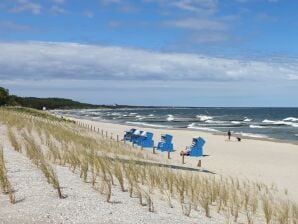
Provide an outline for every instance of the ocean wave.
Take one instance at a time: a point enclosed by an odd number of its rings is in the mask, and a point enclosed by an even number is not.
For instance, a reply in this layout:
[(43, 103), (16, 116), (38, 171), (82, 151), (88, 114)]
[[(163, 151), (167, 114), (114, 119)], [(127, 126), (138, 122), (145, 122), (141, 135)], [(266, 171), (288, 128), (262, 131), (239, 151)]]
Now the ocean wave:
[(174, 120), (174, 116), (170, 114), (169, 114), (166, 120), (169, 121), (173, 121)]
[(264, 126), (254, 125), (249, 125), (250, 128), (266, 128)]
[(261, 122), (266, 123), (272, 123), (276, 122), (276, 121), (265, 119)]
[(293, 117), (289, 117), (282, 120), (285, 121), (291, 121), (295, 122), (298, 121), (298, 118)]
[(226, 121), (222, 121), (212, 120), (206, 120), (205, 123), (214, 124), (223, 124), (228, 123)]
[(154, 117), (156, 115), (152, 114), (149, 114), (148, 117)]
[(197, 115), (196, 118), (197, 118), (201, 121), (204, 121), (213, 119), (213, 117), (212, 116), (202, 115)]
[(249, 122), (253, 120), (246, 117), (245, 118), (243, 121), (245, 122)]
[(169, 126), (162, 125), (152, 124), (141, 122), (132, 122), (128, 121), (125, 123), (129, 124), (138, 125), (150, 127), (163, 128), (172, 128)]
[(231, 121), (232, 124), (241, 124), (241, 122), (239, 121)]
[(281, 120), (283, 121), (278, 121), (268, 120), (266, 119), (261, 122), (266, 123), (272, 125), (283, 126), (281, 125), (287, 126), (298, 127), (298, 123), (290, 122), (291, 121), (287, 121)]
[(186, 127), (189, 129), (193, 129), (205, 131), (214, 132), (221, 132), (215, 129), (205, 127), (191, 126)]
[(121, 116), (123, 114), (116, 112), (112, 113), (111, 114), (111, 115), (116, 116)]
[(236, 133), (236, 134), (240, 134), (241, 136), (255, 138), (265, 138), (269, 139), (270, 138), (266, 135), (258, 134), (249, 133), (241, 132), (240, 133)]

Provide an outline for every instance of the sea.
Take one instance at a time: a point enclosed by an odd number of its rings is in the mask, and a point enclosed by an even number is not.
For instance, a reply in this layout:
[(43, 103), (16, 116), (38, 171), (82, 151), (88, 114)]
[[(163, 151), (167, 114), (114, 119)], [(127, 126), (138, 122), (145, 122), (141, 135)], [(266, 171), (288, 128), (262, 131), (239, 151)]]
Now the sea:
[(56, 110), (52, 113), (63, 116), (71, 116), (79, 118), (116, 123), (125, 124), (137, 127), (146, 127), (172, 129), (193, 130), (197, 130), (219, 134), (226, 134), (229, 129), (234, 136), (278, 140), (289, 142), (298, 143), (298, 108), (238, 108), (216, 107), (199, 107), (195, 108), (191, 107), (154, 107), (150, 108), (137, 108), (115, 109), (91, 109), (69, 110)]

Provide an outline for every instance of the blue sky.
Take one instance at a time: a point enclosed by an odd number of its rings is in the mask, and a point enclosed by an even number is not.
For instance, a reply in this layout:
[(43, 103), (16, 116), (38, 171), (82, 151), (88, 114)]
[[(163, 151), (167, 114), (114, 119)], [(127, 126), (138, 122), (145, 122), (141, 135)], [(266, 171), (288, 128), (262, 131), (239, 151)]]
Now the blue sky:
[(298, 106), (298, 43), (298, 3), (294, 0), (143, 0), (136, 1), (120, 0), (42, 0), (0, 0), (0, 85), (9, 88), (12, 93), (24, 96), (37, 96), (46, 97), (50, 96), (67, 97), (91, 103), (149, 105), (210, 106)]

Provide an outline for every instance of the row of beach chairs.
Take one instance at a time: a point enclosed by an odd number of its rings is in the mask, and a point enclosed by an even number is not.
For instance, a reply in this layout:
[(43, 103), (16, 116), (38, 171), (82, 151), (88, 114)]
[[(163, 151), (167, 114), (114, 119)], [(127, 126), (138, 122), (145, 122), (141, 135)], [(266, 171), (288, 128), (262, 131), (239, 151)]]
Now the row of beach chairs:
[[(172, 141), (173, 140), (173, 136), (168, 134), (162, 134), (160, 140), (157, 145), (158, 146), (154, 146), (153, 133), (140, 130), (139, 130), (135, 128), (131, 128), (130, 130), (125, 131), (124, 137), (123, 140), (125, 141), (132, 142), (133, 145), (137, 145), (141, 147), (142, 148), (154, 148), (161, 151), (162, 152), (166, 152), (170, 153), (175, 151), (174, 148)], [(180, 152), (180, 155), (183, 156), (199, 157), (203, 156), (203, 147), (205, 143), (204, 139), (200, 137), (196, 138), (193, 138), (192, 143), (191, 145)]]

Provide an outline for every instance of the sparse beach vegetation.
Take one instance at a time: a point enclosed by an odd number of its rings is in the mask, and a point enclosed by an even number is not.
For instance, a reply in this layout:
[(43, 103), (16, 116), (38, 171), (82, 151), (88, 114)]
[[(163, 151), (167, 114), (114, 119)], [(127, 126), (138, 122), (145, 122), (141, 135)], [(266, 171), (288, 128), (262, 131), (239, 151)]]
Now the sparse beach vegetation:
[[(237, 223), (240, 219), (250, 224), (259, 223), (262, 219), (266, 224), (273, 223), (297, 223), (298, 212), (297, 205), (287, 199), (279, 198), (279, 194), (276, 188), (269, 187), (262, 183), (210, 174), (205, 174), (191, 171), (175, 170), (169, 168), (150, 165), (151, 158), (145, 152), (119, 141), (102, 136), (97, 132), (89, 130), (69, 121), (58, 119), (51, 115), (31, 110), (19, 110), (7, 108), (0, 108), (0, 122), (7, 127), (7, 134), (13, 149), (24, 154), (42, 171), (48, 182), (57, 190), (59, 198), (64, 198), (54, 166), (68, 166), (71, 171), (79, 176), (85, 182), (105, 196), (107, 203), (118, 199), (113, 197), (113, 188), (120, 188), (123, 193), (127, 191), (131, 198), (137, 197), (140, 205), (148, 207), (148, 211), (153, 212), (157, 211), (153, 202), (162, 196), (170, 208), (179, 204), (182, 210), (181, 215), (190, 216), (196, 212), (201, 211), (211, 220), (215, 213), (227, 217)], [(0, 174), (2, 190), (12, 195), (12, 203), (14, 202), (12, 189), (7, 179), (2, 150), (1, 151), (1, 169)], [(136, 161), (147, 161), (144, 163), (136, 163)]]

